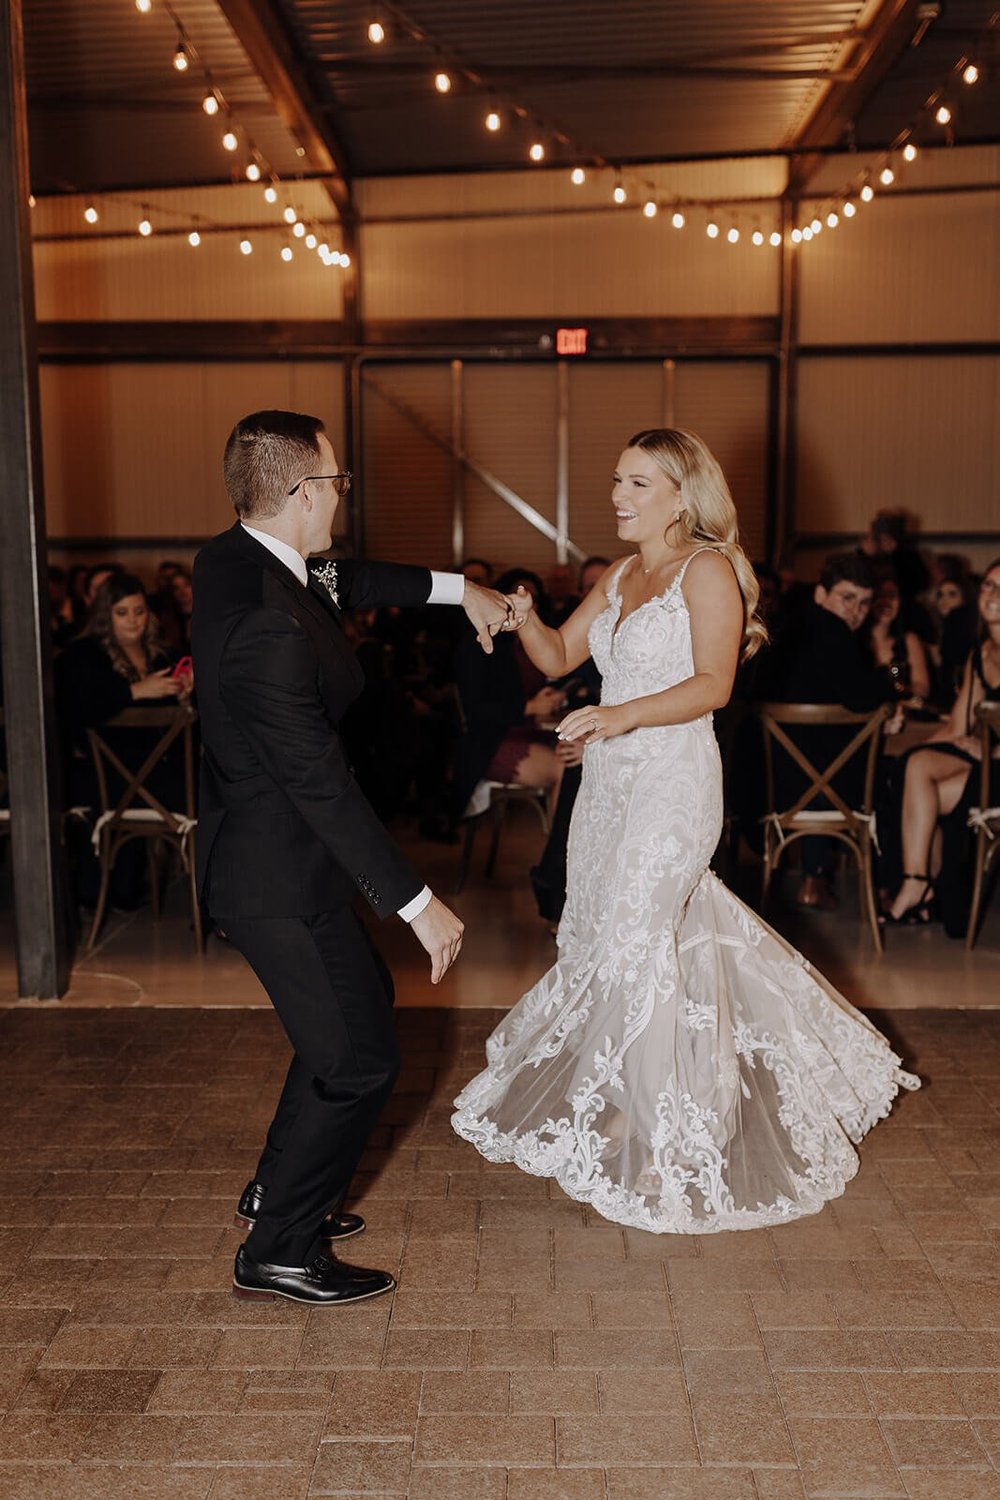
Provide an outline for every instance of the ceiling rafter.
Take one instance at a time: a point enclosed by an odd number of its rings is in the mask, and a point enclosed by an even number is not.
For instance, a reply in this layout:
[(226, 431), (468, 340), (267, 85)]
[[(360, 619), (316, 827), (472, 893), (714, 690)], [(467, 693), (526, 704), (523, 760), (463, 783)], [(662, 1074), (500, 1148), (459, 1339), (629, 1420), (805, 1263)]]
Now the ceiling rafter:
[(847, 80), (832, 82), (791, 143), (798, 153), (790, 163), (786, 197), (801, 197), (824, 159), (817, 148), (839, 145), (866, 102), (913, 39), (918, 25), (919, 0), (882, 0), (879, 10), (854, 44), (855, 52), (849, 61)]

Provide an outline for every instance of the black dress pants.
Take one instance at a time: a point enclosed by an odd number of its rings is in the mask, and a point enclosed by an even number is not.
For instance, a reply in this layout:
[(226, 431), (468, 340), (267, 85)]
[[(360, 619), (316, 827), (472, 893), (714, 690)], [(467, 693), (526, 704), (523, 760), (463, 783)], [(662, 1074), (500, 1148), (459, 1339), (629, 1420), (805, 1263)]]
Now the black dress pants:
[(316, 916), (275, 918), (224, 918), (225, 931), (259, 977), (295, 1050), (256, 1175), (267, 1191), (260, 1213), (245, 1245), (254, 1261), (303, 1267), (322, 1252), (321, 1225), (326, 1213), (341, 1206), (366, 1141), (399, 1072), (399, 1056), (392, 1015), (393, 987), (389, 972), (352, 908), (345, 906)]

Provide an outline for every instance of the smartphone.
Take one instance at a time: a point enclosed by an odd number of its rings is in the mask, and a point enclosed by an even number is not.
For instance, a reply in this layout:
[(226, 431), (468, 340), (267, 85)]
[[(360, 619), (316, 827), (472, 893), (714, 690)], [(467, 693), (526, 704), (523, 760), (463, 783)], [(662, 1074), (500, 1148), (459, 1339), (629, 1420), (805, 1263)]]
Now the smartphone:
[(178, 661), (170, 676), (175, 679), (184, 676), (191, 676), (193, 668), (192, 657), (189, 655), (183, 657)]

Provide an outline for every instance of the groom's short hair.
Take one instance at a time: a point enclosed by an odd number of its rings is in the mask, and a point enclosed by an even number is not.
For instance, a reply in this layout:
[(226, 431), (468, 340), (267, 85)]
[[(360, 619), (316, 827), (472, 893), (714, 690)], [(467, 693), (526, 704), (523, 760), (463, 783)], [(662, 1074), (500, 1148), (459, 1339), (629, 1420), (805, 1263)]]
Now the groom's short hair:
[(229, 497), (240, 519), (269, 518), (280, 513), (293, 486), (316, 469), (320, 453), (317, 435), (324, 430), (320, 418), (288, 411), (266, 410), (250, 414), (237, 422), (227, 441), (224, 456), (224, 480)]

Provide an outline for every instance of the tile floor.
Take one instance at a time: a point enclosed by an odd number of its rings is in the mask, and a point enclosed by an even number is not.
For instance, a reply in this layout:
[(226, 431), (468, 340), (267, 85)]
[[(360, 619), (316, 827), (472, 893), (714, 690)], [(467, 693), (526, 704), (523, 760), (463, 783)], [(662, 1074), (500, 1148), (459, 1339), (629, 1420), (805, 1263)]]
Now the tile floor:
[(234, 1199), (249, 1174), (287, 1055), (275, 1018), (263, 1009), (21, 1007), (0, 1012), (7, 1081), (0, 1118), (0, 1498), (11, 1500), (297, 1500), (315, 1496), (409, 1496), (413, 1500), (803, 1500), (803, 1496), (1000, 1500), (1000, 1011), (897, 1010), (880, 1019), (926, 1084), (869, 1137), (849, 1192), (817, 1218), (769, 1231), (704, 1238), (658, 1237), (611, 1227), (543, 1181), (487, 1164), (449, 1132), (449, 1099), (480, 1062), (483, 1041), (498, 1012), (412, 1008), (399, 1014), (406, 1070), (373, 1140), (357, 1189), (370, 1230), (352, 1245), (356, 1257), (398, 1273), (397, 1294), (353, 1309), (312, 1311), (290, 1303), (237, 1303), (227, 1290), (238, 1233), (230, 1227)]

